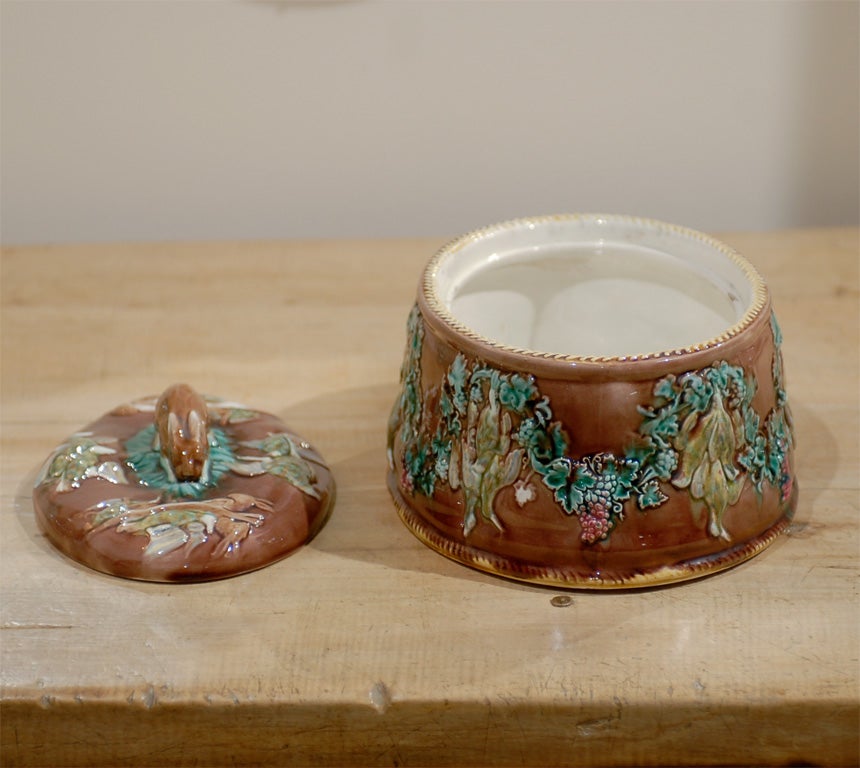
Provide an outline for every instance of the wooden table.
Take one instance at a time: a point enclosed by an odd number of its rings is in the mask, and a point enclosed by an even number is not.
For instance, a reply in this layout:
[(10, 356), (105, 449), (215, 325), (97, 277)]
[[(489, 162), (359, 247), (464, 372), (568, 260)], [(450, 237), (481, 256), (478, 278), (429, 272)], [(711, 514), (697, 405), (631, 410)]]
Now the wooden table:
[[(407, 318), (421, 266), (442, 241), (419, 240), (117, 245), (9, 248), (2, 255), (2, 757), (3, 765), (388, 765), (855, 764), (858, 760), (858, 611), (858, 230), (831, 229), (722, 235), (757, 264), (770, 284), (783, 330), (788, 389), (796, 423), (801, 502), (790, 533), (757, 558), (733, 570), (688, 584), (637, 592), (570, 593), (569, 605), (558, 605), (558, 591), (504, 581), (451, 563), (418, 543), (399, 521), (385, 487), (385, 426), (396, 392)], [(309, 546), (273, 567), (228, 581), (174, 586), (125, 581), (86, 570), (55, 552), (35, 526), (30, 494), (37, 467), (59, 441), (112, 406), (179, 381), (277, 413), (321, 450), (337, 475), (338, 499), (331, 521)]]

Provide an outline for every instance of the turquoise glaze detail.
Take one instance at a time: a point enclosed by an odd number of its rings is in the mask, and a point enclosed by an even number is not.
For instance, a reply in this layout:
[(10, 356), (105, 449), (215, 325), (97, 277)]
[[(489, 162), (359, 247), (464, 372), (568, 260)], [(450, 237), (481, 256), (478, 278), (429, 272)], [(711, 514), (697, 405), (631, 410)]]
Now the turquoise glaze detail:
[(216, 485), (223, 475), (230, 470), (235, 461), (235, 456), (226, 433), (218, 427), (210, 427), (208, 431), (209, 449), (208, 476), (198, 481), (178, 481), (168, 473), (156, 440), (156, 425), (146, 426), (126, 442), (127, 464), (135, 473), (142, 484), (164, 492), (171, 498), (187, 498), (198, 499), (210, 488)]

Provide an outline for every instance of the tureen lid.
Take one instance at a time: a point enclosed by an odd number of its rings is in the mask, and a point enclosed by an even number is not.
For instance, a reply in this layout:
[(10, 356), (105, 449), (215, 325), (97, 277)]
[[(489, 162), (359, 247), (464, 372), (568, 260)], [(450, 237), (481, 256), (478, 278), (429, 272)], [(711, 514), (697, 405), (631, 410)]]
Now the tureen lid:
[(309, 541), (324, 525), (334, 501), (333, 473), (313, 446), (289, 430), (276, 416), (229, 401), (202, 396), (183, 383), (168, 387), (160, 397), (147, 397), (121, 405), (69, 437), (49, 455), (36, 480), (33, 496), (37, 520), (51, 542), (69, 557), (96, 570), (122, 577), (160, 582), (203, 581), (246, 573), (279, 560)]

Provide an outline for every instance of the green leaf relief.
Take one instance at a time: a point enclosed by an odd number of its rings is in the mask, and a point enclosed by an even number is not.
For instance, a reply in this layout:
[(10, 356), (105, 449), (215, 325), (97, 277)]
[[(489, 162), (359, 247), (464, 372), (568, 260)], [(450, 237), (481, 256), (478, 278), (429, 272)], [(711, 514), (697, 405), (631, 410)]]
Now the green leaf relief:
[(654, 479), (643, 484), (636, 496), (637, 504), (640, 510), (644, 510), (660, 506), (663, 503), (668, 499), (664, 493), (660, 490), (658, 482)]
[[(620, 457), (606, 452), (576, 458), (569, 455), (570, 441), (563, 425), (554, 419), (551, 403), (538, 389), (532, 376), (499, 370), (457, 354), (435, 389), (438, 407), (428, 409), (422, 399), (420, 360), (423, 336), (416, 308), (409, 322), (410, 341), (401, 374), (402, 387), (390, 428), (390, 441), (398, 428), (402, 439), (401, 486), (405, 492), (432, 497), (439, 483), (464, 494), (463, 530), (466, 537), (482, 522), (505, 528), (495, 506), (499, 491), (516, 483), (520, 489), (535, 475), (567, 515), (575, 516), (581, 524), (581, 539), (587, 546), (605, 540), (624, 517), (624, 504), (632, 499), (640, 513), (660, 506), (668, 500), (662, 483), (690, 493), (695, 519), (701, 509), (710, 536), (729, 538), (722, 520), (727, 509), (738, 501), (748, 477), (760, 495), (764, 481), (790, 491), (791, 474), (787, 458), (792, 439), (788, 410), (781, 402), (763, 419), (751, 406), (757, 383), (742, 368), (723, 361), (679, 376), (669, 375), (654, 384), (652, 401), (636, 406), (640, 415), (639, 436)], [(517, 497), (517, 503), (528, 503), (536, 497), (532, 492)], [(773, 373), (782, 377), (777, 348)]]
[(108, 444), (116, 442), (108, 438), (94, 438), (91, 433), (76, 433), (65, 443), (57, 448), (42, 468), (37, 479), (36, 485), (52, 482), (56, 482), (56, 491), (65, 492), (79, 487), (84, 480), (93, 477), (103, 477), (110, 480), (109, 469), (116, 465), (115, 461), (104, 464), (102, 457), (116, 453), (118, 449)]
[(388, 427), (388, 440), (389, 462), (393, 461), (391, 453), (396, 429), (400, 428), (402, 441), (406, 441), (418, 430), (421, 413), (421, 372), (420, 361), (423, 344), (423, 326), (417, 304), (412, 307), (407, 323), (407, 344), (400, 373), (401, 393), (393, 408)]
[(320, 495), (314, 486), (317, 478), (310, 464), (299, 456), (280, 456), (272, 459), (266, 466), (267, 473), (281, 478), (297, 488), (308, 496), (319, 499)]
[(665, 400), (670, 400), (674, 398), (675, 394), (675, 375), (670, 375), (658, 381), (654, 388), (654, 397)]
[(301, 453), (293, 437), (286, 433), (274, 433), (263, 439), (243, 442), (241, 445), (258, 451), (263, 455), (237, 456), (231, 467), (233, 472), (248, 476), (253, 476), (266, 473), (283, 479), (307, 495), (317, 499), (322, 498), (315, 487), (317, 479), (313, 466)]

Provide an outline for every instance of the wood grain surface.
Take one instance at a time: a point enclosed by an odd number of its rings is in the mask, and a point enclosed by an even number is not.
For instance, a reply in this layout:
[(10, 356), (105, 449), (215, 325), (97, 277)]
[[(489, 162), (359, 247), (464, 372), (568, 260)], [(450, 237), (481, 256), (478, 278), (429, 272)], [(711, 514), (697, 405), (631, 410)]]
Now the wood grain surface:
[[(704, 579), (671, 587), (614, 593), (562, 592), (509, 582), (469, 570), (426, 549), (401, 525), (385, 487), (385, 430), (405, 342), (405, 323), (422, 266), (442, 241), (408, 240), (112, 245), (9, 248), (2, 253), (2, 452), (0, 525), (2, 609), (2, 763), (9, 766), (292, 765), (594, 765), (857, 764), (860, 687), (858, 591), (860, 472), (858, 405), (858, 230), (833, 229), (721, 235), (760, 268), (770, 286), (783, 332), (788, 394), (796, 422), (800, 504), (789, 534), (747, 564)], [(270, 568), (229, 580), (197, 585), (140, 584), (92, 572), (57, 553), (36, 528), (30, 490), (40, 464), (63, 438), (117, 404), (159, 391), (177, 381), (275, 413), (320, 450), (334, 470), (339, 496), (330, 522), (310, 545)]]

